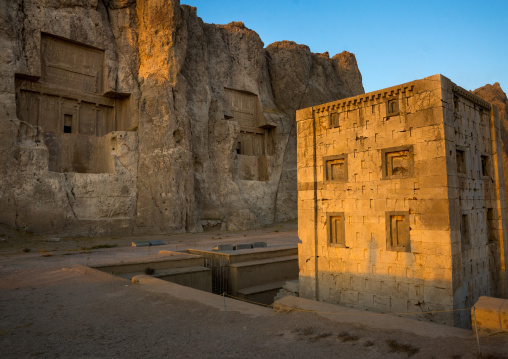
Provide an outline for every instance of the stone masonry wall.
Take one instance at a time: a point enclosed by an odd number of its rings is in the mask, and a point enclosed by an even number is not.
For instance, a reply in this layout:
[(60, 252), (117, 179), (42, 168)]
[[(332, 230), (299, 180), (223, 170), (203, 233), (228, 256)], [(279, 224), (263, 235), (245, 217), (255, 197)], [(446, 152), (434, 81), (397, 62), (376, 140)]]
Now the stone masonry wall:
[[(504, 188), (500, 148), (499, 122), (489, 104), (461, 89), (440, 74), (379, 91), (298, 111), (298, 150), (299, 232), (300, 295), (306, 297), (385, 312), (422, 312), (419, 318), (467, 327), (470, 323), (468, 311), (450, 311), (470, 307), (480, 295), (505, 295), (505, 251), (506, 246)], [(447, 310), (451, 312), (431, 313), (424, 312)]]
[[(411, 312), (453, 309), (452, 272), (446, 166), (440, 83), (439, 76), (432, 77), (341, 101), (337, 101), (298, 112), (298, 138), (299, 234), (302, 241), (300, 248), (300, 290), (303, 295), (327, 301), (386, 312)], [(327, 162), (341, 155), (347, 158), (347, 172), (340, 181), (329, 177), (334, 172), (327, 167)], [(344, 222), (344, 238), (332, 244), (333, 220), (342, 217)], [(390, 225), (391, 220), (401, 224), (399, 247), (393, 246), (388, 237), (392, 235)], [(451, 314), (431, 315), (421, 313), (420, 317), (450, 324), (454, 321)], [(315, 154), (316, 168), (312, 167)], [(318, 224), (314, 230), (314, 217)], [(317, 234), (317, 246), (313, 241)]]
[[(481, 296), (506, 297), (505, 262), (506, 235), (503, 230), (506, 210), (504, 189), (503, 172), (500, 122), (497, 109), (490, 104), (463, 90), (447, 79), (443, 78), (443, 97), (450, 206), (450, 221), (452, 252), (454, 309), (470, 308)], [(454, 321), (457, 326), (470, 326), (470, 313), (466, 311), (456, 311)]]

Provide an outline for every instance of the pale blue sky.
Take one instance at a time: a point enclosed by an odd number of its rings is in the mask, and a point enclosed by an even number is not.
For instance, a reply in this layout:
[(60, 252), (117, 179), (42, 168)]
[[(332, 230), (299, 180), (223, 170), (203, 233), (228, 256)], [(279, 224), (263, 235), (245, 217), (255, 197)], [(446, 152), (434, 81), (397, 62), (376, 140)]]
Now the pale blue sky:
[(197, 7), (197, 14), (207, 23), (224, 24), (234, 21), (243, 21), (247, 27), (257, 32), (266, 46), (276, 41), (289, 40), (308, 45), (312, 52), (329, 52), (331, 56), (346, 50), (355, 54), (362, 76), (366, 92), (373, 91), (439, 73), (443, 74), (467, 90), (475, 89), (488, 83), (499, 82), (504, 91), (508, 92), (508, 0), (462, 1), (436, 0), (409, 1), (361, 1), (259, 0), (255, 1), (221, 0), (182, 0), (182, 3)]

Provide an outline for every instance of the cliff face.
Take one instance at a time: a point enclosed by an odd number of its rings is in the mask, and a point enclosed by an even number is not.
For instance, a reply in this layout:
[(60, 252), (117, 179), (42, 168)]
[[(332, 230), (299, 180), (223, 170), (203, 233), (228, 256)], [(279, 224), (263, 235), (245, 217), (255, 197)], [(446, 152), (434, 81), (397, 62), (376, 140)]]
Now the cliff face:
[(500, 115), (500, 119), (502, 120), (504, 126), (504, 121), (508, 121), (508, 99), (505, 93), (498, 82), (493, 85), (488, 84), (473, 91), (474, 94), (487, 101), (495, 105), (499, 108)]
[(19, 0), (0, 5), (0, 14), (3, 25), (0, 29), (0, 72), (3, 81), (0, 90), (0, 178), (2, 185), (0, 193), (0, 223), (41, 233), (82, 234), (184, 232), (214, 228), (228, 230), (252, 228), (297, 217), (295, 113), (297, 109), (363, 93), (361, 78), (354, 55), (344, 52), (331, 58), (326, 54), (314, 54), (305, 46), (286, 41), (272, 44), (265, 48), (259, 36), (239, 22), (222, 25), (205, 24), (196, 14), (197, 9), (167, 0), (136, 1), (132, 0)]

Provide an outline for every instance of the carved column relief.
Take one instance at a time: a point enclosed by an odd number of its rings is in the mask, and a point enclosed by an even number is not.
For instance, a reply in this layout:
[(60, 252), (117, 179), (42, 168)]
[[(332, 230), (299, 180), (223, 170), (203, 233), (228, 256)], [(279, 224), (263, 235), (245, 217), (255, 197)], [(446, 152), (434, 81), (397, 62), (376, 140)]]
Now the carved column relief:
[[(112, 156), (110, 152), (104, 153), (104, 146), (99, 146), (99, 137), (116, 130), (117, 116), (116, 108), (130, 95), (117, 93), (115, 98), (103, 96), (104, 62), (104, 50), (51, 35), (41, 33), (41, 77), (36, 80), (20, 75), (16, 77), (17, 111), (18, 118), (35, 126), (43, 133), (45, 143), (49, 151), (49, 170), (60, 172), (85, 172), (92, 173), (109, 172), (113, 169), (105, 169), (100, 157)], [(95, 161), (90, 159), (95, 156)]]
[(229, 89), (225, 89), (226, 95), (233, 119), (237, 121), (240, 125), (240, 132), (237, 143), (236, 150), (238, 161), (238, 175), (241, 180), (250, 180), (265, 181), (269, 180), (269, 171), (267, 157), (273, 155), (274, 141), (274, 130), (270, 128), (266, 128), (262, 127), (259, 119), (261, 115), (261, 111), (257, 95), (241, 91)]

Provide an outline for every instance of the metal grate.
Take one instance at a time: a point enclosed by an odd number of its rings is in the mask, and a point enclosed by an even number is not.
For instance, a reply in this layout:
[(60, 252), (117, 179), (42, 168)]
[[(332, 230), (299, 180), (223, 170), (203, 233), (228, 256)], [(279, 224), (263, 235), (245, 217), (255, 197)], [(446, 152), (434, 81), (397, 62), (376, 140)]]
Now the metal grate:
[(226, 293), (230, 294), (229, 289), (229, 260), (226, 258), (205, 258), (205, 267), (212, 269), (212, 292), (215, 294), (219, 294)]

